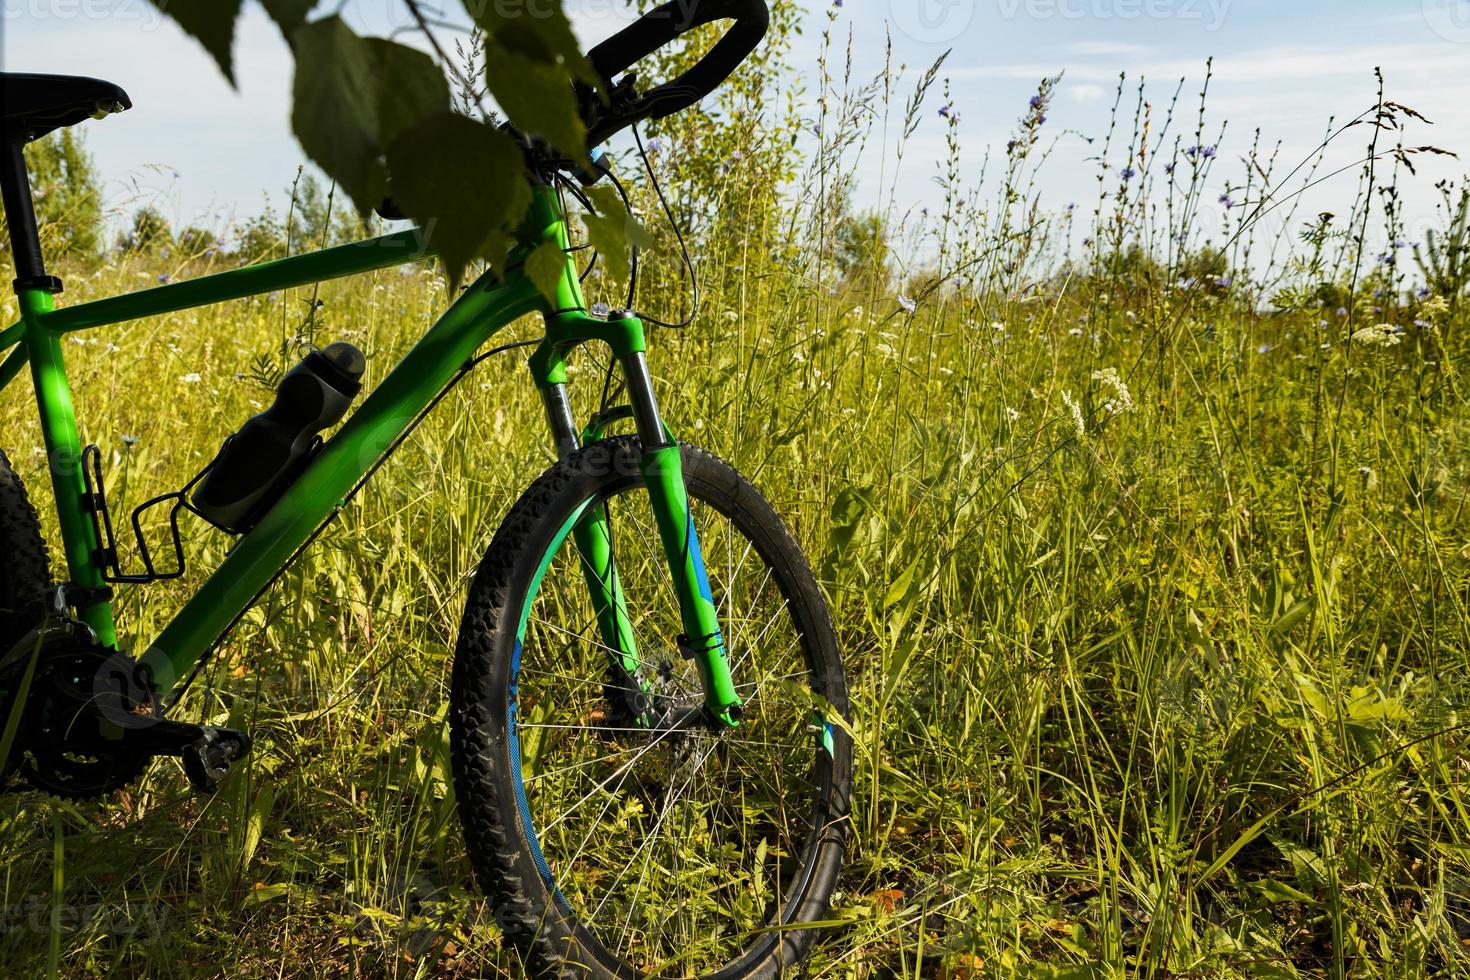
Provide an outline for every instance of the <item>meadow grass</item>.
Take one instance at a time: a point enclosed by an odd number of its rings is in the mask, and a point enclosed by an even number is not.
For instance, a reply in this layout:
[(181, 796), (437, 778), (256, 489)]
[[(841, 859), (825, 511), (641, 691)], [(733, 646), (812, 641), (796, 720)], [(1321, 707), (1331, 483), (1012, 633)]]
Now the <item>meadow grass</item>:
[[(655, 331), (650, 358), (664, 410), (677, 432), (732, 461), (784, 512), (827, 587), (853, 688), (858, 767), (850, 856), (813, 977), (1470, 976), (1470, 521), (1465, 307), (1460, 296), (1418, 295), (1366, 251), (1368, 220), (1392, 229), (1393, 129), (1367, 157), (1349, 218), (1313, 224), (1302, 241), (1254, 242), (1251, 217), (1293, 192), (1262, 150), (1214, 247), (1193, 238), (1219, 139), (1204, 113), (1177, 139), (1143, 98), (1119, 91), (1092, 213), (1042, 209), (1034, 186), (1046, 156), (1046, 83), (982, 186), (952, 133), (942, 214), (882, 210), (866, 224), (842, 212), (856, 167), (890, 181), (916, 123), (943, 99), (943, 69), (908, 77), (892, 66), (870, 81), (823, 75), (818, 147), (794, 159), (771, 137), (785, 122), (671, 121), (660, 134), (681, 152), (714, 145), (682, 174), (655, 159), (679, 200), (715, 188), (696, 250), (706, 300), (692, 329)], [(466, 586), (502, 514), (552, 458), (537, 397), (516, 352), (479, 366), (234, 632), (183, 705), (186, 715), (249, 728), (257, 746), (216, 796), (196, 797), (170, 760), (109, 803), (76, 805), (23, 795), (0, 799), (0, 976), (520, 976), (472, 882), (454, 810), (444, 718), (448, 667)], [(114, 511), (185, 482), (271, 393), (263, 382), (307, 340), (352, 340), (369, 353), (369, 382), (384, 373), (450, 299), (443, 277), (427, 264), (77, 335), (65, 343), (85, 439), (103, 447)], [(69, 303), (205, 271), (226, 260), (135, 251), (64, 272)], [(229, 543), (195, 525), (185, 580), (121, 591), (120, 620), (128, 642), (146, 643)], [(43, 500), (46, 462), (29, 399), (13, 388), (0, 401), (0, 442)], [(684, 302), (667, 240), (642, 296), (663, 310)], [(601, 367), (592, 351), (574, 364), (573, 393), (584, 418), (601, 392)], [(637, 194), (646, 224), (658, 214), (645, 186)], [(1399, 118), (1383, 99), (1368, 119)]]

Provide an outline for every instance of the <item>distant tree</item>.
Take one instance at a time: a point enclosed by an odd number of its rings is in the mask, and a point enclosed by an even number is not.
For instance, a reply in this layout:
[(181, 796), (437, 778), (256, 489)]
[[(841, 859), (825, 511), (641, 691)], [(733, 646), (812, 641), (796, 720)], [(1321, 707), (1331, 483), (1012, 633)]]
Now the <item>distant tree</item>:
[(103, 237), (103, 217), (98, 176), (90, 155), (85, 150), (81, 136), (74, 129), (65, 129), (28, 145), (25, 152), (30, 176), (37, 218), (46, 254), (53, 258), (64, 255), (84, 259), (94, 259), (100, 251)]
[(875, 210), (849, 215), (842, 219), (837, 227), (835, 260), (839, 271), (845, 279), (854, 280), (870, 279), (878, 284), (887, 281), (890, 252), (886, 229), (880, 215)]
[(168, 221), (157, 209), (150, 205), (139, 209), (134, 214), (131, 230), (123, 236), (120, 244), (125, 250), (137, 252), (157, 251), (174, 246), (174, 236)]
[(177, 247), (183, 258), (196, 258), (212, 252), (218, 249), (219, 244), (217, 236), (211, 230), (196, 226), (189, 226), (179, 233), (177, 240)]
[(234, 237), (233, 254), (236, 259), (247, 263), (282, 257), (286, 254), (286, 239), (283, 224), (268, 203), (262, 212), (250, 218), (239, 228)]

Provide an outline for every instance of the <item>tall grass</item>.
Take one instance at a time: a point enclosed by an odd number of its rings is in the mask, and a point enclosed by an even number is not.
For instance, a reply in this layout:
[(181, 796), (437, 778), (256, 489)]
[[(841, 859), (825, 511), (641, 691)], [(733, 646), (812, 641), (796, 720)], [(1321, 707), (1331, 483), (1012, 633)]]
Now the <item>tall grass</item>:
[[(942, 68), (855, 78), (835, 22), (827, 23), (816, 118), (795, 117), (764, 85), (745, 84), (720, 113), (668, 120), (652, 163), (675, 197), (718, 189), (693, 232), (706, 301), (692, 329), (656, 332), (650, 358), (671, 425), (739, 466), (787, 515), (828, 589), (853, 686), (858, 763), (852, 854), (812, 976), (1470, 976), (1470, 538), (1464, 282), (1416, 294), (1403, 248), (1378, 261), (1368, 241), (1398, 234), (1393, 200), (1415, 157), (1397, 146), (1413, 112), (1382, 99), (1337, 136), (1375, 144), (1338, 184), (1348, 202), (1334, 219), (1291, 217), (1292, 238), (1262, 238), (1260, 216), (1290, 214), (1325, 158), (1282, 162), (1261, 135), (1233, 150), (1250, 161), (1221, 197), (1226, 233), (1201, 230), (1224, 180), (1224, 127), (1180, 91), (1162, 109), (1124, 82), (1098, 150), (1098, 200), (1075, 209), (1050, 206), (1038, 192), (1054, 141), (1044, 118), (1054, 81), (1019, 111), (1014, 142), (978, 158), (959, 143)], [(105, 805), (7, 796), (0, 804), (2, 975), (159, 975), (520, 975), (472, 884), (454, 813), (443, 715), (447, 666), (466, 584), (502, 513), (552, 457), (535, 395), (514, 353), (479, 367), (224, 644), (181, 710), (251, 730), (256, 751), (215, 797), (194, 797), (171, 761)], [(306, 336), (358, 342), (379, 378), (451, 298), (434, 268), (399, 269), (76, 336), (66, 343), (84, 438), (103, 446), (114, 509), (180, 484), (207, 462), (225, 435), (269, 400), (267, 365)], [(130, 642), (146, 642), (229, 544), (212, 530), (191, 529), (187, 579), (121, 593), (120, 620)], [(220, 257), (170, 261), (144, 250), (65, 273), (71, 303), (205, 270)], [(892, 188), (919, 125), (948, 125), (942, 208), (906, 212)], [(46, 482), (39, 436), (28, 401), (13, 390), (0, 403), (0, 437), (38, 495)], [(671, 240), (646, 266), (641, 304), (668, 313), (684, 302)], [(601, 392), (601, 365), (591, 351), (572, 370), (584, 416)], [(884, 203), (864, 217), (848, 206), (858, 173)], [(786, 157), (796, 125), (814, 134), (803, 160)], [(645, 223), (659, 212), (645, 180), (635, 192)]]

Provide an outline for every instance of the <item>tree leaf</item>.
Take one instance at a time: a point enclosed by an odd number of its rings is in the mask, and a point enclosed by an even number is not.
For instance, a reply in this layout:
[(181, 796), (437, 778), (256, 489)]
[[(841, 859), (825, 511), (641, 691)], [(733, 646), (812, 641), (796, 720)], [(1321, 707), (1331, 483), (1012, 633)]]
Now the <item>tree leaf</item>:
[(566, 268), (566, 254), (554, 242), (546, 241), (537, 246), (525, 260), (525, 272), (546, 299), (554, 303), (556, 299), (556, 290)]
[(154, 6), (162, 13), (171, 18), (188, 34), (196, 39), (214, 59), (231, 85), (235, 85), (232, 58), (232, 45), (236, 22), (243, 0), (152, 0)]
[(550, 3), (544, 1), (536, 4), (481, 3), (467, 5), (476, 22), (485, 31), (488, 49), (490, 42), (548, 66), (559, 66), (564, 79), (577, 78), (591, 85), (600, 85), (601, 81), (582, 53), (560, 2)]
[(502, 45), (487, 42), (485, 74), (487, 88), (515, 127), (526, 134), (541, 137), (562, 153), (578, 159), (586, 152), (585, 128), (581, 119), (575, 94), (562, 68), (527, 57)]
[(292, 31), (306, 22), (306, 19), (317, 0), (261, 0), (263, 6), (268, 14), (284, 34), (289, 38)]
[[(291, 34), (296, 62), (292, 122), (296, 136), (309, 157), (339, 183), (363, 213), (382, 202), (386, 188), (386, 174), (382, 160), (383, 148), (400, 134), (430, 116), (449, 109), (448, 83), (429, 55), (384, 39), (359, 37), (338, 17), (332, 16), (300, 26)], [(451, 188), (467, 183), (473, 171), (463, 171), (451, 183)]]
[(653, 244), (652, 236), (644, 226), (629, 214), (623, 202), (614, 189), (606, 187), (596, 187), (588, 189), (588, 194), (599, 213), (582, 217), (587, 228), (588, 239), (605, 263), (608, 272), (617, 283), (626, 282), (630, 273), (629, 244), (645, 249)]
[(530, 204), (530, 192), (524, 177), (524, 157), (514, 140), (485, 123), (444, 110), (401, 133), (389, 147), (387, 155), (394, 202), (424, 229), (432, 245), (438, 250), (452, 281), (457, 281), (466, 263), (477, 256), (488, 256), (496, 265), (507, 250), (506, 234), (520, 222)]

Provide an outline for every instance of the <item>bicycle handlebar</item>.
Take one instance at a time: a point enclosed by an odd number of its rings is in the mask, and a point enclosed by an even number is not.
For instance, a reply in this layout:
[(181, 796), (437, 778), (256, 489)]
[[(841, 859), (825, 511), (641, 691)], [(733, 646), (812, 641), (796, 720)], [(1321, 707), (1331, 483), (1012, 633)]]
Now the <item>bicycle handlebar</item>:
[(694, 29), (717, 20), (729, 19), (735, 21), (722, 38), (691, 68), (678, 77), (637, 96), (625, 105), (604, 105), (595, 98), (587, 103), (588, 145), (595, 145), (619, 130), (642, 120), (662, 118), (694, 105), (721, 84), (756, 48), (768, 30), (769, 14), (766, 0), (668, 0), (613, 36), (596, 45), (587, 55), (592, 65), (611, 90), (613, 77), (626, 71), (637, 62)]

